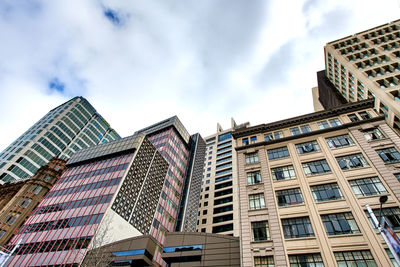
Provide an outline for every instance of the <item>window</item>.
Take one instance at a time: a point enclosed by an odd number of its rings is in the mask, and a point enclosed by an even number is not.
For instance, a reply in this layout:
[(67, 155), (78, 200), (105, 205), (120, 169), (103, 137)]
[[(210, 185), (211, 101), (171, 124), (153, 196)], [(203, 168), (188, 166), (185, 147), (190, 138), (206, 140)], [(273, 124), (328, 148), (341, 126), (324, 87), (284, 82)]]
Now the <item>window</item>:
[(337, 183), (331, 183), (329, 184), (325, 184), (321, 185), (311, 186), (311, 190), (314, 198), (316, 202), (328, 201), (340, 199), (344, 198)]
[(358, 113), (363, 120), (370, 119), (371, 117), (369, 113), (365, 111), (361, 112)]
[(261, 183), (261, 176), (260, 171), (255, 171), (257, 172), (253, 172), (247, 173), (247, 181), (248, 185), (251, 185)]
[(333, 118), (335, 119), (329, 119), (329, 122), (332, 127), (340, 126), (341, 124), (340, 120), (337, 118)]
[(202, 228), (201, 231), (202, 232), (206, 233), (204, 232), (206, 232), (206, 228)]
[(205, 218), (203, 219), (202, 220), (202, 224), (206, 224), (207, 223), (207, 219)]
[(218, 136), (218, 141), (219, 143), (226, 140), (231, 139), (232, 136), (230, 132), (228, 133), (226, 133)]
[(398, 174), (394, 174), (394, 175), (400, 183), (400, 173), (396, 173)]
[(20, 215), (14, 212), (10, 212), (9, 214), (4, 221), (5, 225), (6, 224), (12, 225), (18, 217)]
[(267, 151), (269, 160), (272, 160), (282, 158), (289, 157), (289, 152), (287, 148), (288, 147), (280, 147), (282, 148), (271, 149)]
[(372, 178), (366, 178), (354, 180), (349, 181), (350, 184), (355, 195), (359, 197), (362, 196), (368, 196), (380, 194), (384, 193), (388, 193), (387, 192), (385, 188), (377, 176)]
[[(392, 207), (388, 208), (383, 208), (380, 216), (384, 216), (387, 220), (392, 228), (395, 230), (400, 230), (400, 208), (398, 207)], [(365, 211), (366, 214), (371, 224), (374, 228), (376, 228), (375, 224), (372, 220), (370, 216), (368, 211)], [(380, 220), (379, 216), (380, 210), (380, 209), (373, 209), (373, 211), (379, 222)]]
[(317, 123), (320, 130), (321, 129), (326, 129), (330, 127), (327, 121), (322, 121)]
[(213, 214), (223, 213), (224, 212), (232, 211), (233, 209), (233, 205), (228, 205), (226, 206), (215, 208), (214, 207)]
[(209, 210), (203, 210), (202, 214), (205, 215), (207, 215), (208, 211)]
[(399, 267), (399, 265), (398, 265), (396, 260), (393, 255), (389, 249), (385, 249), (386, 252), (394, 267)]
[(20, 201), (18, 205), (24, 208), (25, 208), (29, 205), (32, 200), (33, 199), (23, 197)]
[(310, 237), (314, 236), (314, 234), (309, 217), (301, 217), (297, 218), (283, 219), (281, 220), (285, 239), (296, 238), (306, 237)]
[(218, 223), (222, 222), (231, 221), (233, 220), (233, 214), (228, 214), (226, 215), (218, 216), (213, 218), (213, 223)]
[(355, 122), (360, 120), (359, 119), (357, 115), (355, 114), (351, 114), (347, 115), (351, 122)]
[(311, 132), (311, 129), (309, 125), (304, 125), (300, 126), (301, 131), (303, 134), (306, 133)]
[(365, 159), (364, 158), (362, 154), (353, 154), (355, 155), (350, 155), (336, 158), (339, 165), (342, 170), (346, 170), (364, 167), (369, 166), (369, 165)]
[(385, 137), (378, 128), (374, 128), (376, 129), (369, 130), (364, 132), (364, 135), (367, 141), (370, 141), (384, 139)]
[(283, 132), (281, 131), (276, 131), (278, 132), (274, 132), (274, 135), (275, 139), (279, 139), (284, 137)]
[(254, 136), (250, 137), (250, 143), (252, 143), (252, 144), (256, 142), (257, 140), (257, 136)]
[(392, 148), (389, 148), (377, 150), (377, 152), (381, 158), (385, 163), (392, 163), (399, 162), (400, 160), (400, 154), (394, 147), (390, 147)]
[(329, 235), (333, 235), (352, 234), (360, 233), (360, 231), (356, 222), (351, 212), (344, 212), (346, 213), (329, 214), (325, 215), (321, 215), (321, 218), (325, 228), (326, 233)]
[(212, 228), (212, 233), (216, 233), (229, 231), (233, 230), (233, 224), (229, 224), (225, 225), (215, 226)]
[(274, 138), (272, 133), (268, 133), (264, 135), (264, 140), (268, 142), (268, 141), (272, 141)]
[(270, 240), (270, 235), (269, 230), (268, 221), (260, 221), (258, 222), (252, 222), (251, 225), (252, 231), (252, 235), (253, 241), (263, 241)]
[(2, 235), (3, 237), (6, 232), (5, 230), (1, 230), (0, 233), (0, 240), (2, 237)]
[(307, 177), (312, 175), (328, 173), (331, 171), (329, 166), (326, 160), (318, 160), (320, 161), (316, 161), (305, 163), (302, 164), (303, 168)]
[(254, 152), (254, 153), (245, 154), (245, 158), (246, 164), (249, 164), (258, 163), (258, 152)]
[(320, 148), (317, 142), (315, 141), (310, 141), (312, 142), (300, 143), (302, 144), (297, 144), (296, 147), (298, 154), (304, 154), (313, 152), (317, 152), (320, 151)]
[(303, 254), (293, 255), (289, 255), (289, 259), (290, 267), (322, 267), (324, 266), (322, 258), (320, 254), (318, 253), (314, 253), (312, 254)]
[(274, 260), (273, 256), (262, 256), (258, 257), (254, 257), (254, 267), (274, 267)]
[(287, 206), (303, 204), (304, 203), (300, 189), (301, 188), (296, 188), (292, 189), (282, 190), (276, 191), (276, 195), (278, 202), (278, 206), (282, 207), (283, 206)]
[(42, 189), (43, 187), (38, 185), (34, 185), (34, 186), (31, 191), (32, 193), (37, 195)]
[(295, 172), (293, 166), (291, 165), (287, 166), (285, 166), (271, 169), (272, 173), (272, 176), (273, 180), (281, 180), (292, 179), (296, 178)]
[(208, 206), (208, 201), (205, 201), (204, 204), (204, 206)]
[(292, 136), (299, 135), (301, 133), (298, 127), (293, 127), (295, 128), (290, 128), (290, 131)]
[(362, 250), (360, 251), (352, 251), (338, 252), (334, 252), (334, 255), (337, 262), (338, 266), (361, 266), (372, 267), (376, 267), (377, 265), (370, 251), (368, 250)]
[(249, 205), (251, 210), (260, 209), (265, 208), (265, 202), (263, 193), (259, 193), (261, 194), (257, 194), (249, 195)]
[(348, 134), (334, 137), (326, 138), (328, 146), (332, 149), (340, 148), (354, 145), (354, 142)]
[(244, 146), (249, 144), (249, 139), (247, 138), (243, 138), (242, 141), (242, 145)]

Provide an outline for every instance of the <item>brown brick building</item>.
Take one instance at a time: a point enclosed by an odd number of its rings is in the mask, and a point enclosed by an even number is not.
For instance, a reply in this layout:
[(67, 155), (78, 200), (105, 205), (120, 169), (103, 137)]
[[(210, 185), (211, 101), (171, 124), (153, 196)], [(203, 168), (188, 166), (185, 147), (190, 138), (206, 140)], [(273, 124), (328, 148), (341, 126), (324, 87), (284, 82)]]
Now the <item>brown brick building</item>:
[(31, 214), (34, 209), (40, 202), (44, 196), (52, 187), (65, 169), (65, 161), (60, 159), (54, 158), (46, 165), (40, 168), (32, 178), (17, 182), (11, 182), (0, 186), (0, 246), (5, 246), (10, 239), (15, 235), (20, 227)]

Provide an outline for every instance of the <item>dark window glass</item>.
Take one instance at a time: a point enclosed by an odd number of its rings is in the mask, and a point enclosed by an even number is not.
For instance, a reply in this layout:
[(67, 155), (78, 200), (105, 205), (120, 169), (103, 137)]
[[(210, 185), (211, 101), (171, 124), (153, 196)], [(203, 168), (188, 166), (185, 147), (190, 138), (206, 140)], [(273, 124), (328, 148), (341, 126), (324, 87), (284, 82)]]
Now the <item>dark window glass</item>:
[(318, 202), (327, 201), (340, 199), (344, 198), (343, 197), (339, 187), (337, 183), (329, 183), (331, 184), (327, 184), (312, 186), (311, 189), (313, 196), (317, 203)]

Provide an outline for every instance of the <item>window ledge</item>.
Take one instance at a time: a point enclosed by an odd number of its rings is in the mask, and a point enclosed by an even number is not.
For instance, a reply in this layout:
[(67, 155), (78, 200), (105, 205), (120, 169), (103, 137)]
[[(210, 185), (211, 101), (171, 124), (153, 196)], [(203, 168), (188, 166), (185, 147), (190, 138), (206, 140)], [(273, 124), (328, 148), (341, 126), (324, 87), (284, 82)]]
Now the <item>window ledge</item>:
[(318, 201), (318, 203), (315, 199), (315, 203), (318, 205), (319, 204), (330, 203), (343, 201), (347, 200), (343, 197), (344, 198), (331, 200)]
[(321, 173), (308, 175), (308, 176), (306, 174), (306, 177), (310, 177), (322, 176), (323, 175), (332, 174), (332, 171), (329, 172), (323, 173)]
[(361, 233), (355, 233), (353, 234), (344, 234), (332, 235), (328, 235), (327, 233), (328, 238), (336, 238), (347, 237), (362, 236), (364, 235)]
[(272, 239), (267, 239), (269, 240), (255, 241), (251, 241), (250, 244), (254, 244), (267, 243), (273, 243)]
[(356, 168), (341, 170), (344, 172), (351, 172), (352, 171), (364, 169), (371, 168), (371, 165), (367, 165), (369, 166), (365, 166)]
[(246, 187), (253, 187), (262, 185), (263, 187), (264, 183), (262, 182), (255, 184), (247, 184)]
[(251, 212), (260, 211), (264, 211), (265, 209), (265, 211), (269, 209), (266, 207), (265, 208), (255, 209), (250, 209), (249, 207), (248, 211)]
[(309, 240), (316, 239), (316, 238), (315, 236), (312, 236), (308, 237), (303, 237), (295, 238), (297, 237), (290, 238), (286, 238), (283, 240), (288, 241), (292, 241), (305, 240)]
[(279, 210), (280, 209), (285, 208), (297, 207), (304, 206), (306, 205), (303, 203), (301, 204), (295, 204), (291, 205), (281, 206), (278, 205)]

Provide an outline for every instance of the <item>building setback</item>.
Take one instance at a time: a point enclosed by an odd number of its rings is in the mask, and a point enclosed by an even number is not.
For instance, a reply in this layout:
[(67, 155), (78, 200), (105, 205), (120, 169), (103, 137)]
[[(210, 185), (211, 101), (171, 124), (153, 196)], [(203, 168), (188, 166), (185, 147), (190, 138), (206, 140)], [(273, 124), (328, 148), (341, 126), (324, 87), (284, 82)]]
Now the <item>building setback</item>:
[(131, 237), (151, 235), (157, 245), (151, 258), (153, 262), (166, 266), (161, 257), (166, 232), (174, 230), (189, 158), (189, 148), (190, 136), (176, 116), (137, 132), (133, 136), (81, 150), (74, 154), (67, 163), (67, 170), (10, 243), (10, 247), (22, 237), (23, 242), (10, 266), (43, 266), (59, 264), (70, 266), (80, 265), (88, 249), (95, 248)]
[[(387, 123), (399, 133), (400, 131), (400, 109), (399, 105), (400, 95), (399, 91), (400, 87), (400, 19), (393, 22), (370, 29), (326, 44), (325, 49), (325, 59), (326, 75), (338, 92), (345, 98), (347, 102), (354, 102), (370, 98), (375, 99), (375, 108), (380, 114), (385, 116)], [(328, 89), (325, 93), (319, 92), (321, 100), (328, 99), (323, 94), (333, 95)]]
[(120, 137), (84, 97), (76, 97), (50, 111), (3, 151), (0, 154), (0, 183), (28, 178), (34, 175), (38, 169), (46, 164), (54, 157), (66, 160), (78, 150), (106, 142), (119, 139)]
[(31, 179), (23, 180), (16, 182), (10, 182), (0, 186), (0, 195), (1, 199), (0, 204), (0, 246), (4, 247), (8, 242), (17, 232), (20, 227), (31, 214), (34, 208), (38, 205), (45, 195), (52, 187), (66, 168), (65, 161), (57, 158), (54, 158), (47, 164), (41, 167)]
[(393, 258), (381, 236), (375, 229), (366, 211), (366, 204), (370, 205), (378, 218), (379, 214), (379, 198), (384, 195), (388, 196), (388, 202), (384, 204), (382, 213), (396, 231), (400, 229), (400, 211), (399, 207), (400, 191), (400, 155), (399, 150), (400, 138), (385, 122), (384, 118), (374, 110), (374, 101), (371, 99), (343, 105), (326, 111), (322, 111), (268, 124), (235, 130), (233, 134), (236, 144), (239, 183), (237, 187), (240, 203), (240, 221), (242, 266), (300, 266), (351, 266), (355, 265), (372, 266), (390, 266)]

